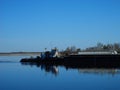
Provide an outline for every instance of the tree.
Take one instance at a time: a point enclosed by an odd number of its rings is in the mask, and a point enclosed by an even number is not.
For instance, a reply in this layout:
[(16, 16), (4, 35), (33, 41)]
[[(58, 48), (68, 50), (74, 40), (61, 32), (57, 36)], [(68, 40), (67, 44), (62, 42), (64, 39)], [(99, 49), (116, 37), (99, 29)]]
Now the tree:
[(115, 49), (113, 50), (119, 51), (120, 49), (120, 44), (118, 43), (114, 43), (113, 48)]
[(81, 51), (81, 49), (79, 47), (77, 50), (77, 53)]
[(103, 44), (99, 42), (98, 44), (97, 42), (97, 48), (102, 49), (104, 45)]
[(75, 46), (71, 46), (70, 50), (71, 48), (71, 52), (76, 52), (77, 50)]

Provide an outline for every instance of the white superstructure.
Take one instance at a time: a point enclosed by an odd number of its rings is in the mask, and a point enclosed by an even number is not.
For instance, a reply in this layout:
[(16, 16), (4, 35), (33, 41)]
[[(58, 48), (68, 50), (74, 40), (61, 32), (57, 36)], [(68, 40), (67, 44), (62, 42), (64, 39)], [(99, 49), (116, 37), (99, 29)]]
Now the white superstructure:
[(80, 52), (77, 54), (82, 55), (86, 55), (84, 54), (90, 55), (101, 54), (99, 55), (104, 54), (118, 54), (117, 51), (107, 52), (103, 52), (99, 51), (101, 52)]

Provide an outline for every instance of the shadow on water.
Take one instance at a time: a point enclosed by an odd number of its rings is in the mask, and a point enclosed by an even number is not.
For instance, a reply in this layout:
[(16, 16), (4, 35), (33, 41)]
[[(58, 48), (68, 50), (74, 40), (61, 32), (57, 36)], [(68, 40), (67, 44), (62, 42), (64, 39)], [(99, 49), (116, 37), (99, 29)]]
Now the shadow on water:
[(64, 69), (69, 70), (73, 69), (74, 70), (78, 70), (79, 73), (88, 74), (96, 74), (103, 75), (107, 74), (112, 75), (120, 74), (120, 69), (118, 68), (103, 68), (105, 67), (101, 68), (103, 67), (99, 68), (91, 68), (83, 67), (85, 68), (82, 67), (81, 69), (81, 66), (68, 66), (54, 65), (44, 64), (29, 62), (21, 62), (22, 65), (31, 66), (35, 66), (39, 68), (41, 68), (41, 70), (45, 70), (43, 71), (54, 74), (55, 76), (59, 75), (60, 72), (58, 67), (64, 67)]

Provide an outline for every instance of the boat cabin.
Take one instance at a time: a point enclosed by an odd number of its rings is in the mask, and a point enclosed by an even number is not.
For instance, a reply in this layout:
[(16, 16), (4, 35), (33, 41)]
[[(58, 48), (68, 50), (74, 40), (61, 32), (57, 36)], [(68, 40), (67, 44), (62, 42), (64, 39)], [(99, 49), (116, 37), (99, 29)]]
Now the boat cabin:
[(40, 57), (43, 59), (48, 58), (52, 58), (59, 57), (59, 54), (57, 50), (56, 49), (52, 49), (51, 51), (42, 52)]

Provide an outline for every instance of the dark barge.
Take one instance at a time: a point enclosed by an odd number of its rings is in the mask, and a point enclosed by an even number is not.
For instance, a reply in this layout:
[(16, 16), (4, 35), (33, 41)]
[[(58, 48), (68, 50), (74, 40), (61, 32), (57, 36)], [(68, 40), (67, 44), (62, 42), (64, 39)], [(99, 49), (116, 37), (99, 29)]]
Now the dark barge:
[(59, 57), (49, 58), (45, 58), (43, 59), (39, 57), (33, 58), (25, 58), (21, 59), (21, 61), (19, 62), (24, 63), (32, 63), (41, 64), (48, 65), (63, 66), (70, 67), (75, 68), (73, 67), (86, 68), (120, 68), (120, 55), (118, 54), (98, 54), (92, 55), (86, 54), (84, 55), (71, 55), (64, 57)]

